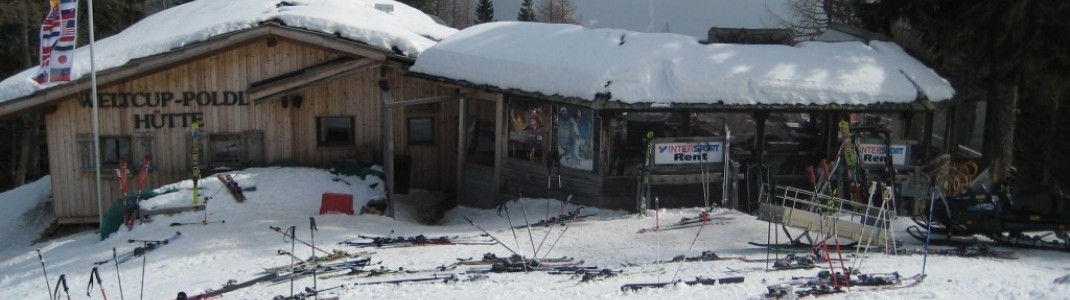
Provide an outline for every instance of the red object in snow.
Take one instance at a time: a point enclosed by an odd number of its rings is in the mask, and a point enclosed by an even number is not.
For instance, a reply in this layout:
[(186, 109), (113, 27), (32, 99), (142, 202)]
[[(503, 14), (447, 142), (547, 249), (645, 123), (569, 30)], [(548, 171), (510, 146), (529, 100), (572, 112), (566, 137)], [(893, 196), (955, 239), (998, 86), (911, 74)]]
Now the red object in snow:
[(321, 206), (319, 214), (321, 215), (333, 212), (344, 213), (350, 215), (354, 215), (353, 202), (353, 195), (349, 194), (335, 193), (323, 193), (321, 202)]

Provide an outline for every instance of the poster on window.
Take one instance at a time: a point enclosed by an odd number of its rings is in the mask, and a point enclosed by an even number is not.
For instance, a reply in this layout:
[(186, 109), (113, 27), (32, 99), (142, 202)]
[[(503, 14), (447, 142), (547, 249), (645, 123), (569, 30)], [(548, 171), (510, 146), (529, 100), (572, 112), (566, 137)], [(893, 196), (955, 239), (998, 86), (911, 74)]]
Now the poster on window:
[(561, 166), (580, 170), (593, 171), (594, 166), (592, 133), (593, 119), (592, 114), (590, 109), (574, 106), (561, 106), (558, 110), (558, 151), (560, 155), (559, 161)]
[(545, 126), (544, 112), (541, 106), (536, 106), (524, 107), (518, 106), (509, 108), (509, 140), (534, 146), (542, 144), (543, 133)]

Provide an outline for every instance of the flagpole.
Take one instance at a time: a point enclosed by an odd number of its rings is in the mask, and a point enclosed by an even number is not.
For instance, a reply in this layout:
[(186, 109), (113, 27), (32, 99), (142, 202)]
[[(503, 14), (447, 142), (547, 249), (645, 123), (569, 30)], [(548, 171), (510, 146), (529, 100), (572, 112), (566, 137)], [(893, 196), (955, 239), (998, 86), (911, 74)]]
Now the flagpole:
[(104, 216), (102, 202), (102, 180), (100, 144), (98, 103), (97, 94), (97, 85), (95, 65), (94, 40), (95, 42), (93, 12), (93, 0), (88, 0), (88, 28), (91, 73), (90, 74), (91, 85), (92, 115), (92, 127), (94, 139), (94, 155), (96, 195), (98, 210), (98, 227), (103, 231), (103, 220)]

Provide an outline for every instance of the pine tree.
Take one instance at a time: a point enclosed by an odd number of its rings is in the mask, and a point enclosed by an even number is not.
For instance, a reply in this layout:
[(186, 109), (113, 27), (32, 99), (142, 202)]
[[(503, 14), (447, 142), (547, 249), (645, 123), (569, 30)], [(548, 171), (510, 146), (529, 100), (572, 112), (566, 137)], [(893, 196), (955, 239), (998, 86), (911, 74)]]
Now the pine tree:
[(536, 12), (538, 21), (548, 23), (557, 23), (578, 24), (580, 20), (576, 15), (576, 8), (571, 0), (544, 0), (536, 7)]
[(479, 0), (476, 7), (476, 12), (475, 23), (478, 24), (490, 22), (494, 21), (494, 11), (493, 2), (490, 0)]
[(534, 7), (533, 0), (523, 0), (517, 19), (519, 21), (525, 21), (532, 22), (536, 21), (533, 5)]

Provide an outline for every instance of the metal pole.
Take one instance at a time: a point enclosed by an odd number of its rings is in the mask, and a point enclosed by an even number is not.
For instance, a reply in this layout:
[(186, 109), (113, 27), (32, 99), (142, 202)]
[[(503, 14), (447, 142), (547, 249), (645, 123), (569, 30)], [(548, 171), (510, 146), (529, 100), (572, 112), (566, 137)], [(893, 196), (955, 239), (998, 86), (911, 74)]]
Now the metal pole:
[(92, 124), (94, 149), (95, 181), (96, 194), (98, 210), (98, 227), (102, 229), (104, 224), (103, 223), (102, 184), (101, 165), (99, 118), (97, 95), (97, 84), (95, 64), (94, 39), (95, 41), (93, 15), (93, 0), (88, 0), (89, 46), (90, 51), (91, 83), (92, 115)]

